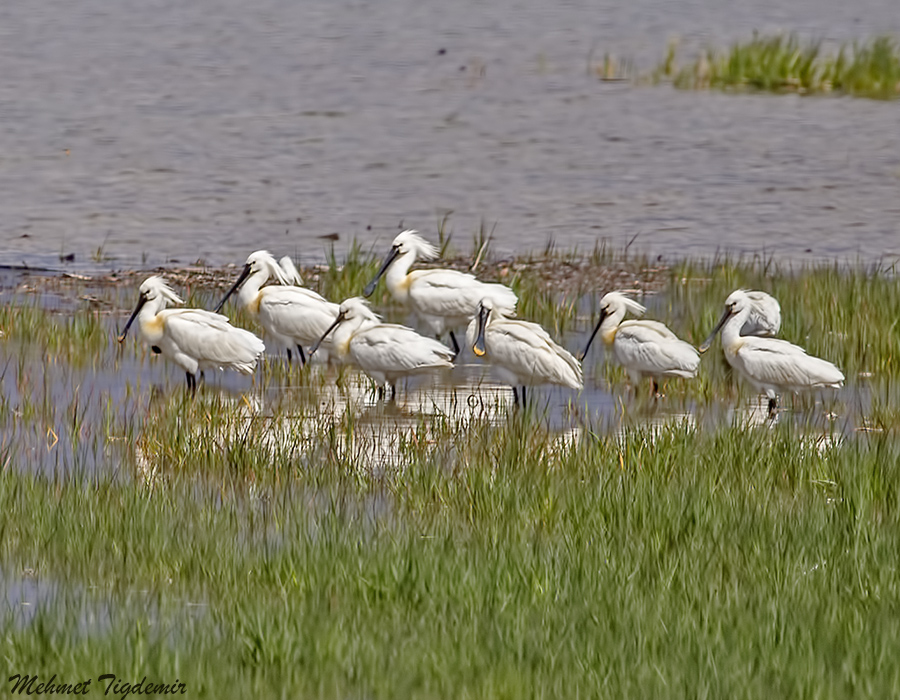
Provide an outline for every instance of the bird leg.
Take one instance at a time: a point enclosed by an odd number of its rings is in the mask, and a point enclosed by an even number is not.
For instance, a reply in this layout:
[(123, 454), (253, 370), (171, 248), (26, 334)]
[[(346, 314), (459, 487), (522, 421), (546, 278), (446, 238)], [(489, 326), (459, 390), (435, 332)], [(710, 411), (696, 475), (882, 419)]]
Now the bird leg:
[(452, 330), (449, 333), (452, 345), (452, 348), (454, 352), (454, 361), (460, 352), (460, 347), (454, 334)]
[(197, 384), (195, 375), (191, 373), (186, 371), (187, 387), (191, 394), (191, 397), (194, 398), (196, 394), (196, 388)]
[(519, 399), (517, 390), (515, 386), (512, 387), (512, 388), (514, 399), (514, 405), (518, 406), (519, 402)]
[(394, 401), (396, 396), (396, 385), (392, 383), (391, 388), (390, 397), (390, 401)]
[(286, 350), (288, 361), (289, 367), (292, 363), (292, 352), (289, 346)]
[(307, 364), (307, 359), (305, 355), (304, 351), (301, 345), (298, 342), (297, 347), (301, 363), (301, 366), (305, 366), (306, 362)]
[(379, 385), (377, 388), (377, 397), (379, 401), (383, 401), (385, 394), (385, 389), (383, 385)]
[(777, 412), (777, 398), (769, 398), (768, 403), (768, 417), (771, 419), (775, 417)]
[(526, 393), (526, 387), (523, 385), (521, 389), (522, 397), (522, 404), (523, 408), (525, 407), (527, 402)]

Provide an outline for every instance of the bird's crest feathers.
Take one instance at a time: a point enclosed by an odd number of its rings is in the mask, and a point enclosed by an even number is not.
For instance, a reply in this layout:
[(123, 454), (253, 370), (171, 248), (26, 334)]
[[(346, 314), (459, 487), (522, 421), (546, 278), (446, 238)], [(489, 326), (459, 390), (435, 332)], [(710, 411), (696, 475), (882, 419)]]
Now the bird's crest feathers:
[(381, 317), (372, 310), (368, 300), (362, 297), (351, 297), (343, 301), (340, 305), (340, 313), (349, 318), (359, 316), (373, 320), (380, 321)]
[(396, 236), (393, 242), (393, 246), (400, 248), (402, 253), (408, 250), (414, 250), (417, 257), (424, 260), (432, 260), (439, 257), (439, 252), (437, 248), (427, 240), (420, 236), (416, 230), (409, 229), (402, 232)]
[(161, 296), (173, 304), (183, 304), (184, 302), (167, 283), (162, 277), (154, 275), (146, 279), (141, 285), (139, 290), (141, 294), (146, 295), (149, 299), (157, 296)]
[(622, 306), (627, 311), (637, 316), (642, 316), (646, 310), (644, 306), (627, 296), (622, 292), (615, 291), (607, 293), (601, 300), (601, 308), (608, 306)]
[(292, 285), (293, 281), (288, 276), (271, 253), (265, 250), (259, 250), (250, 254), (247, 259), (247, 264), (252, 266), (256, 269), (261, 269), (266, 270), (270, 279), (274, 278), (278, 284), (285, 285)]

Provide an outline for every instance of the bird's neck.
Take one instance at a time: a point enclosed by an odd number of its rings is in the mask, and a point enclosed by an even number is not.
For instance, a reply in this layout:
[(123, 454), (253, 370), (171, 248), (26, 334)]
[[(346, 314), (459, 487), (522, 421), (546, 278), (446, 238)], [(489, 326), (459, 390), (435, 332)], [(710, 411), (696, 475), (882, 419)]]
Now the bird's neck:
[(258, 300), (260, 289), (269, 279), (268, 273), (264, 270), (258, 270), (249, 276), (240, 289), (238, 293), (238, 300), (240, 305), (246, 308), (252, 313), (257, 313), (259, 305)]
[(374, 323), (370, 320), (363, 317), (359, 317), (344, 321), (337, 326), (333, 332), (332, 340), (333, 346), (339, 357), (344, 358), (349, 354), (349, 349), (350, 343), (354, 335), (363, 327), (368, 324), (370, 325)]
[(147, 341), (152, 344), (158, 341), (163, 336), (163, 320), (159, 313), (166, 308), (166, 300), (161, 296), (145, 303), (138, 315), (138, 323), (142, 335)]
[(399, 256), (391, 265), (387, 271), (385, 276), (385, 280), (391, 295), (401, 301), (406, 301), (409, 293), (409, 287), (411, 280), (409, 274), (409, 270), (416, 257), (414, 251), (410, 251)]
[(741, 338), (740, 331), (749, 318), (750, 314), (750, 308), (748, 307), (743, 309), (737, 314), (727, 320), (722, 330), (722, 340), (724, 348), (729, 348), (740, 342)]
[(619, 326), (625, 315), (624, 309), (616, 311), (605, 318), (599, 329), (599, 333), (603, 342), (607, 346), (612, 346)]

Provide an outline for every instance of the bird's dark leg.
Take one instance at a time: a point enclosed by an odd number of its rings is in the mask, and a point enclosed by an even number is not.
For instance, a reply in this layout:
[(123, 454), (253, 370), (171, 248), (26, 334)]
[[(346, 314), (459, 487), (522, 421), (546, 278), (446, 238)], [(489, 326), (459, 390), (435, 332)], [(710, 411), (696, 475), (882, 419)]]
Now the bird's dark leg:
[(777, 398), (770, 398), (768, 402), (768, 416), (770, 419), (775, 417), (777, 410)]
[(390, 400), (394, 402), (396, 395), (396, 386), (397, 385), (393, 384), (391, 385)]
[(652, 388), (653, 396), (654, 398), (658, 398), (660, 396), (659, 391), (659, 387), (658, 383), (656, 379), (652, 379)]
[(292, 352), (289, 346), (286, 351), (287, 352), (288, 364), (291, 365), (292, 363)]
[(186, 371), (187, 387), (191, 394), (192, 399), (196, 394), (196, 379), (195, 375), (191, 373)]
[(523, 385), (521, 389), (522, 397), (522, 404), (523, 408), (525, 407), (527, 402), (526, 391), (526, 387)]
[(377, 396), (379, 401), (383, 401), (385, 394), (385, 389), (383, 385), (381, 385), (377, 387)]
[(305, 366), (307, 359), (305, 355), (304, 351), (301, 345), (298, 343), (297, 347), (301, 363), (301, 366)]
[(449, 333), (452, 345), (452, 348), (454, 352), (454, 360), (459, 355), (460, 351), (460, 347), (454, 334), (452, 330)]
[(512, 388), (514, 399), (514, 405), (518, 405), (519, 401), (518, 393), (516, 388), (514, 385)]

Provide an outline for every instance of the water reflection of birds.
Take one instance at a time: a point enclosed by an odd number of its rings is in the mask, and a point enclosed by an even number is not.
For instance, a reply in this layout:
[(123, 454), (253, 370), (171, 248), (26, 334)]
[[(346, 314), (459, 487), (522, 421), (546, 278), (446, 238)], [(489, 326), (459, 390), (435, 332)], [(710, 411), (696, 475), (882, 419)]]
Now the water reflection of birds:
[[(312, 290), (290, 284), (290, 279), (272, 255), (265, 251), (256, 251), (250, 255), (239, 277), (217, 306), (216, 311), (220, 310), (235, 291), (239, 290), (238, 300), (251, 314), (257, 317), (267, 335), (286, 348), (290, 360), (292, 347), (296, 347), (302, 364), (306, 362), (304, 347), (309, 347), (318, 340), (337, 317), (339, 307)], [(319, 356), (327, 360), (331, 345), (326, 343)], [(299, 275), (291, 262), (288, 273), (299, 279)], [(262, 287), (270, 279), (276, 280), (279, 284)]]
[(437, 369), (452, 367), (454, 352), (436, 340), (421, 335), (414, 330), (402, 325), (382, 323), (363, 298), (355, 297), (342, 302), (335, 320), (325, 331), (311, 350), (311, 354), (316, 352), (320, 344), (333, 333), (332, 347), (341, 360), (350, 360), (374, 380), (379, 389), (379, 395), (383, 397), (385, 385), (390, 385), (392, 398), (396, 392), (396, 383), (399, 379)]
[(123, 343), (132, 324), (137, 317), (141, 334), (154, 350), (185, 370), (188, 388), (193, 395), (196, 391), (196, 374), (198, 370), (230, 368), (245, 374), (251, 374), (255, 368), (259, 357), (265, 350), (264, 343), (251, 332), (232, 326), (225, 316), (200, 309), (166, 309), (168, 303), (180, 304), (184, 303), (160, 276), (151, 276), (141, 284), (139, 301), (118, 339)]
[(645, 376), (653, 377), (653, 394), (659, 394), (658, 379), (670, 377), (692, 378), (696, 376), (699, 366), (700, 358), (696, 348), (681, 340), (662, 323), (649, 320), (622, 320), (627, 312), (642, 316), (646, 308), (620, 292), (609, 292), (600, 301), (600, 317), (581, 356), (586, 356), (595, 336), (599, 333), (604, 343), (611, 351), (617, 361), (627, 372), (636, 385)]
[(420, 320), (439, 338), (448, 330), (454, 350), (457, 354), (460, 348), (453, 332), (454, 328), (466, 325), (475, 314), (482, 299), (488, 296), (508, 315), (514, 315), (518, 297), (511, 289), (501, 284), (480, 282), (474, 275), (453, 270), (437, 269), (408, 271), (416, 259), (433, 260), (439, 255), (437, 249), (413, 230), (406, 230), (396, 236), (390, 250), (377, 274), (364, 289), (364, 296), (370, 296), (381, 277), (385, 275), (387, 286), (392, 296), (403, 303), (407, 303)]
[(477, 314), (467, 328), (467, 343), (479, 357), (484, 357), (495, 369), (501, 381), (512, 386), (515, 403), (519, 401), (517, 387), (521, 387), (522, 405), (526, 403), (526, 386), (553, 384), (579, 390), (583, 388), (581, 363), (567, 351), (552, 340), (547, 331), (537, 324), (517, 319), (509, 319), (504, 316), (502, 305), (498, 307), (491, 298), (487, 297), (480, 302)]
[(710, 335), (701, 346), (701, 352), (707, 350), (720, 330), (725, 356), (730, 365), (757, 390), (766, 394), (769, 400), (768, 407), (769, 416), (774, 417), (777, 405), (777, 395), (789, 391), (795, 392), (823, 387), (841, 387), (844, 380), (844, 374), (832, 363), (807, 354), (804, 349), (785, 340), (739, 335), (752, 313), (753, 302), (744, 290), (735, 290), (726, 300), (724, 313)]

